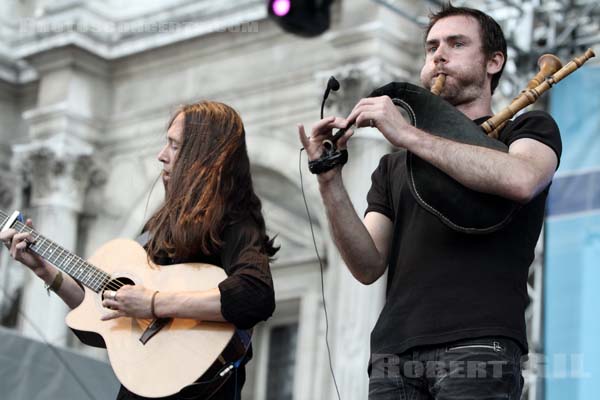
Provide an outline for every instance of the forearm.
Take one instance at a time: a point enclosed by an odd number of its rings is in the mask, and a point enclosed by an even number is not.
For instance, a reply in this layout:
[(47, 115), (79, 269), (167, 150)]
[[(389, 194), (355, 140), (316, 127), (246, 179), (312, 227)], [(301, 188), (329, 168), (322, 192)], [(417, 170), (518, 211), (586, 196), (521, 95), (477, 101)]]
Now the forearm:
[(371, 236), (362, 221), (357, 214), (351, 201), (343, 185), (341, 174), (337, 174), (335, 177), (325, 182), (321, 180), (319, 186), (328, 219), (333, 240), (343, 259), (353, 276), (363, 284), (371, 284), (382, 275), (386, 267), (386, 261), (377, 248)]
[(206, 291), (198, 292), (159, 292), (155, 297), (155, 313), (158, 317), (187, 318), (206, 321), (226, 321), (221, 312), (221, 295), (218, 288), (214, 288)]
[(499, 151), (478, 146), (470, 145), (457, 142), (426, 133), (411, 126), (412, 134), (407, 149), (419, 157), (435, 166), (465, 186), (473, 190), (496, 195), (522, 203), (529, 201), (534, 190), (528, 183), (534, 180), (531, 169), (528, 163), (518, 157)]
[[(80, 305), (83, 300), (85, 292), (79, 284), (71, 277), (67, 273), (62, 273), (62, 282), (56, 293), (68, 306), (72, 309)], [(54, 281), (59, 272), (57, 268), (44, 261), (44, 268), (38, 273), (38, 277), (47, 285), (51, 285)]]

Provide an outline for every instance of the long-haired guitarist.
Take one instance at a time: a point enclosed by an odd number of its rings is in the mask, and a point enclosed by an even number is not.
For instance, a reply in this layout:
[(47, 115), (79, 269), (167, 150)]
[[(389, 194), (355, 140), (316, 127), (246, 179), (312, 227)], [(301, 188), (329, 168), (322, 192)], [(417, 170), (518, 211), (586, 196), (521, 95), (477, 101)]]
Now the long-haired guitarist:
[[(274, 293), (269, 264), (269, 260), (278, 250), (266, 233), (260, 202), (253, 188), (242, 120), (236, 111), (223, 103), (204, 101), (182, 107), (170, 121), (165, 144), (158, 155), (158, 160), (163, 164), (162, 177), (166, 194), (165, 201), (145, 225), (146, 239), (145, 247), (150, 260), (159, 265), (193, 262), (197, 262), (221, 266), (229, 276), (214, 289), (198, 292), (157, 292), (141, 285), (127, 285), (115, 290), (105, 290), (102, 304), (108, 310), (102, 319), (107, 320), (123, 317), (146, 318), (187, 318), (205, 321), (227, 321), (242, 329), (247, 329), (271, 316), (275, 308)], [(77, 281), (27, 249), (33, 239), (30, 233), (17, 233), (13, 228), (0, 233), (0, 238), (10, 250), (11, 256), (29, 268), (72, 309), (83, 301), (84, 291)], [(245, 377), (243, 365), (250, 359), (248, 353), (237, 370), (236, 379), (229, 379), (211, 399), (239, 399)], [(122, 386), (117, 399), (142, 399)], [(167, 399), (181, 398), (176, 394)], [(25, 223), (32, 227), (31, 219)]]

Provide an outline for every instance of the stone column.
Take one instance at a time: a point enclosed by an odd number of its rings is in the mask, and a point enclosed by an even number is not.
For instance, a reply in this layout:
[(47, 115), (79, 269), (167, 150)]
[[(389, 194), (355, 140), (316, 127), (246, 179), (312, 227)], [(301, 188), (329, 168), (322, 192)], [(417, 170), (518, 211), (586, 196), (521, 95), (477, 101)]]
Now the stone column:
[[(13, 67), (0, 59), (0, 185), (0, 209), (9, 214), (19, 199), (15, 196), (20, 193), (20, 180), (10, 172), (11, 144), (23, 137), (24, 132), (19, 120), (19, 105), (22, 92), (18, 86), (6, 80), (5, 69)], [(11, 326), (14, 322), (12, 313), (18, 300), (19, 289), (22, 285), (24, 275), (22, 269), (13, 267), (9, 253), (6, 248), (0, 248), (0, 319)]]
[[(65, 46), (27, 56), (27, 61), (36, 71), (39, 77), (37, 104), (35, 108), (24, 112), (23, 117), (29, 128), (29, 143), (13, 146), (13, 172), (24, 176), (30, 186), (29, 211), (33, 218), (36, 231), (75, 253), (78, 248), (78, 223), (80, 214), (84, 211), (85, 196), (96, 170), (94, 163), (99, 164), (95, 151), (96, 143), (102, 135), (109, 108), (110, 92), (110, 79), (107, 62), (75, 46)], [(68, 308), (56, 295), (47, 296), (43, 283), (30, 274), (24, 289), (22, 310), (35, 325), (36, 329), (27, 321), (21, 321), (20, 328), (24, 334), (39, 339), (38, 329), (42, 331), (46, 340), (59, 345), (67, 345), (68, 330), (63, 320)]]
[[(67, 151), (61, 153), (60, 148), (40, 143), (15, 147), (15, 169), (21, 169), (30, 183), (31, 197), (30, 209), (36, 230), (44, 236), (72, 251), (77, 252), (78, 215), (82, 212), (86, 192), (92, 171), (91, 148), (87, 147), (71, 148)], [(45, 339), (54, 344), (66, 345), (67, 339), (64, 318), (68, 310), (65, 304), (54, 294), (49, 297), (43, 287), (43, 283), (32, 275), (25, 282), (22, 309), (30, 321), (21, 321), (20, 328), (25, 335), (40, 339), (38, 330), (42, 331)]]
[[(16, 268), (11, 265), (15, 262), (10, 258), (8, 250), (3, 246), (0, 249), (0, 318), (5, 322), (13, 311), (13, 308), (18, 298), (19, 289), (22, 285), (24, 274), (21, 268)], [(20, 187), (18, 180), (14, 178), (5, 164), (0, 171), (0, 209), (9, 215), (17, 201), (14, 195), (21, 191), (15, 189)]]

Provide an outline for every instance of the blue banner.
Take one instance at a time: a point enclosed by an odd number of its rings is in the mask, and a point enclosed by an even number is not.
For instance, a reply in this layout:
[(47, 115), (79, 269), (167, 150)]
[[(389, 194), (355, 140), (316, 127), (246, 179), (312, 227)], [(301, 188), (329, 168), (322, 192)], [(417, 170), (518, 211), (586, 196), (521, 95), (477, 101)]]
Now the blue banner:
[(569, 76), (552, 90), (550, 111), (560, 127), (563, 144), (563, 152), (560, 166), (551, 188), (545, 228), (544, 348), (545, 399), (550, 400), (580, 400), (598, 398), (598, 386), (600, 382), (600, 175), (600, 68), (586, 66)]

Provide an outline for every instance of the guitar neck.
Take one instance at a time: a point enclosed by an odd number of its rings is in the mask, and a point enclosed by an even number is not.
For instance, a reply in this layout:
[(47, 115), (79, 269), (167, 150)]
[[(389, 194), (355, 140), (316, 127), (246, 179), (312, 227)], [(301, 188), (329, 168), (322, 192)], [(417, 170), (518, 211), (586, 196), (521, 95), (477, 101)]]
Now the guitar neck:
[[(110, 280), (110, 275), (96, 267), (59, 245), (43, 236), (25, 224), (17, 220), (10, 227), (20, 233), (25, 232), (32, 234), (32, 242), (29, 247), (30, 250), (37, 254), (50, 263), (97, 293), (103, 290)], [(0, 227), (4, 226), (11, 216), (0, 210)]]

